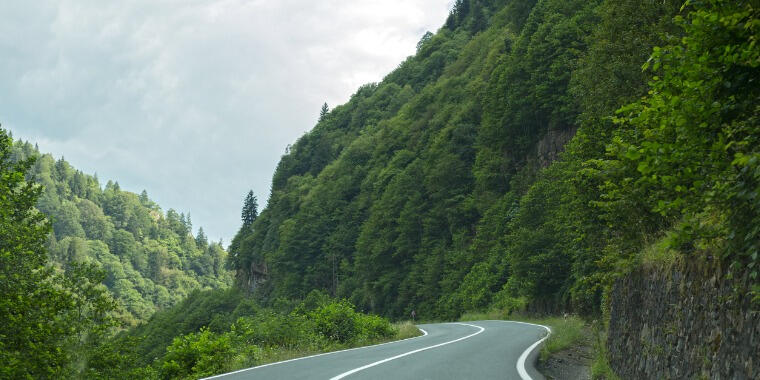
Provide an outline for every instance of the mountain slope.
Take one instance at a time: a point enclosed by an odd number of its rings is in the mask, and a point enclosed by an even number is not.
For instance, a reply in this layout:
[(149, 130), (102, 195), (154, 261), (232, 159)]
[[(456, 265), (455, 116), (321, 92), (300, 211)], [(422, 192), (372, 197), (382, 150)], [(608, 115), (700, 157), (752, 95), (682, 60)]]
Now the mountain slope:
[[(230, 248), (240, 284), (249, 284), (253, 266), (268, 268), (269, 281), (256, 291), (271, 296), (300, 297), (315, 287), (349, 299), (361, 307), (390, 316), (407, 315), (413, 308), (424, 316), (453, 318), (464, 311), (496, 305), (506, 307), (528, 306), (545, 310), (569, 308), (585, 312), (599, 312), (602, 288), (612, 267), (601, 261), (604, 248), (618, 246), (617, 233), (589, 202), (599, 198), (597, 179), (578, 176), (586, 160), (603, 157), (612, 127), (607, 117), (622, 105), (644, 94), (650, 74), (639, 71), (654, 45), (663, 43), (668, 33), (681, 33), (671, 20), (679, 10), (680, 2), (570, 1), (471, 1), (458, 1), (445, 25), (435, 34), (428, 34), (419, 42), (417, 54), (407, 59), (380, 83), (362, 86), (349, 102), (326, 115), (284, 155), (274, 175), (269, 204), (255, 223), (239, 232)], [(568, 158), (543, 171), (580, 127)], [(641, 249), (641, 239), (625, 247), (626, 253)]]
[[(455, 315), (462, 306), (452, 309), (450, 299), (474, 264), (485, 261), (489, 248), (493, 241), (478, 242), (476, 236), (497, 225), (478, 226), (484, 216), (506, 210), (529, 183), (536, 169), (535, 146), (543, 137), (572, 129), (577, 107), (568, 91), (570, 75), (592, 26), (594, 4), (582, 1), (502, 2), (460, 1), (443, 28), (420, 42), (417, 54), (403, 63), (381, 83), (363, 86), (346, 105), (336, 108), (284, 156), (275, 174), (269, 205), (250, 231), (242, 231), (232, 244), (236, 265), (243, 274), (253, 261), (267, 261), (274, 295), (297, 296), (315, 287), (327, 289), (372, 310), (397, 316), (415, 309), (427, 315)], [(493, 276), (504, 277), (504, 270), (496, 262)], [(497, 282), (488, 288), (498, 290)]]
[(468, 310), (492, 308), (546, 312), (573, 311), (597, 316), (603, 310), (603, 294), (615, 278), (647, 258), (647, 252), (665, 250), (665, 256), (707, 259), (718, 251), (735, 273), (757, 273), (755, 216), (755, 147), (756, 103), (753, 67), (756, 12), (749, 3), (715, 0), (683, 4), (679, 1), (458, 1), (444, 27), (420, 40), (417, 52), (379, 83), (362, 86), (348, 103), (327, 114), (283, 156), (275, 174), (268, 205), (254, 224), (239, 231), (231, 246), (231, 260), (241, 286), (253, 287), (252, 273), (266, 267), (269, 280), (255, 289), (263, 297), (301, 297), (312, 289), (323, 289), (374, 312), (398, 318), (414, 310), (424, 317), (453, 318)]
[(121, 190), (118, 183), (109, 181), (103, 189), (96, 178), (78, 171), (63, 159), (55, 160), (50, 154), (40, 154), (37, 148), (28, 143), (17, 141), (11, 151), (15, 160), (37, 157), (29, 175), (45, 188), (36, 207), (53, 220), (53, 231), (46, 244), (53, 264), (63, 268), (73, 262), (89, 262), (98, 264), (106, 273), (105, 284), (123, 307), (122, 320), (129, 326), (148, 319), (155, 311), (175, 304), (197, 289), (214, 289), (231, 285), (231, 275), (224, 267), (227, 254), (219, 244), (208, 242), (200, 227), (197, 238), (191, 235), (192, 225), (189, 217), (170, 209), (164, 214), (160, 207), (149, 199), (145, 191), (139, 195)]

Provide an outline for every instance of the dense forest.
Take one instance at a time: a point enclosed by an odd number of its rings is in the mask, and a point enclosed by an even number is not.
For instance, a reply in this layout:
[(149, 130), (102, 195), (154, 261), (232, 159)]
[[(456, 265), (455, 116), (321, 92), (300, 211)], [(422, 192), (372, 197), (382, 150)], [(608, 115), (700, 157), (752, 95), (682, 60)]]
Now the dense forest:
[(104, 283), (123, 307), (121, 318), (128, 327), (148, 319), (155, 311), (174, 305), (196, 289), (213, 289), (230, 286), (232, 278), (225, 265), (227, 255), (220, 243), (209, 242), (202, 228), (193, 237), (191, 217), (171, 209), (164, 213), (159, 206), (149, 198), (145, 190), (139, 195), (120, 189), (118, 182), (108, 181), (103, 188), (96, 177), (85, 174), (74, 168), (62, 158), (57, 160), (48, 154), (40, 154), (37, 148), (28, 142), (16, 141), (11, 151), (11, 160), (21, 161), (33, 158), (34, 164), (27, 174), (28, 179), (41, 185), (43, 189), (35, 208), (51, 218), (53, 230), (45, 244), (52, 263), (61, 268), (77, 263), (94, 263), (107, 273)]
[[(465, 311), (491, 308), (524, 309), (542, 312), (572, 311), (589, 315), (602, 313), (605, 290), (616, 276), (645, 260), (698, 260), (718, 256), (733, 275), (748, 276), (757, 284), (759, 208), (758, 113), (758, 9), (746, 1), (510, 0), (458, 0), (442, 28), (421, 38), (416, 52), (380, 82), (362, 86), (347, 103), (324, 113), (315, 127), (291, 146), (277, 166), (268, 203), (255, 222), (240, 229), (228, 251), (240, 285), (267, 299), (299, 298), (316, 288), (350, 300), (359, 307), (394, 318), (406, 315), (413, 309), (426, 318), (455, 318)], [(250, 281), (254, 275), (268, 277), (267, 282)]]

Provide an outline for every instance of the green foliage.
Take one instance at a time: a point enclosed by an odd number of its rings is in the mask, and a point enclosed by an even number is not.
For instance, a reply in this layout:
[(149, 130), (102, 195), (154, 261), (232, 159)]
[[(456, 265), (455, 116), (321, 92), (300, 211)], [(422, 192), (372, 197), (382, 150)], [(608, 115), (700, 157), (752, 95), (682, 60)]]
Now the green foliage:
[(122, 334), (110, 343), (118, 347), (130, 347), (139, 359), (126, 369), (133, 372), (155, 373), (164, 379), (196, 378), (302, 355), (374, 343), (400, 337), (400, 329), (390, 324), (388, 320), (377, 316), (358, 313), (348, 301), (332, 299), (324, 293), (315, 291), (301, 301), (281, 300), (265, 308), (239, 290), (229, 289), (193, 293), (187, 300), (167, 310), (156, 313), (147, 323)]
[(49, 266), (45, 245), (52, 226), (45, 216), (34, 208), (43, 190), (40, 186), (25, 180), (36, 158), (14, 157), (10, 138), (5, 130), (0, 129), (0, 290), (4, 296), (0, 300), (0, 318), (4, 323), (0, 338), (0, 378), (63, 378), (78, 377), (86, 373), (88, 364), (98, 351), (100, 341), (107, 336), (115, 321), (110, 317), (117, 306), (101, 283), (105, 275), (93, 265), (73, 263), (62, 270)]
[(153, 379), (158, 378), (158, 373), (153, 367), (136, 367), (134, 363), (138, 363), (140, 359), (135, 349), (137, 343), (133, 340), (108, 340), (100, 344), (90, 357), (84, 370), (81, 377), (88, 379), (101, 379), (105, 380), (109, 379), (120, 378)]
[(336, 303), (322, 306), (307, 315), (313, 321), (318, 332), (329, 339), (339, 342), (346, 342), (354, 338), (357, 334), (358, 328), (354, 310), (348, 303)]
[(252, 189), (246, 196), (243, 207), (242, 212), (242, 218), (243, 226), (246, 227), (250, 225), (254, 222), (258, 215), (258, 206), (256, 197), (254, 195)]
[(329, 340), (341, 343), (355, 342), (360, 341), (370, 341), (389, 337), (393, 335), (393, 331), (390, 324), (387, 320), (377, 316), (357, 313), (349, 302), (344, 301), (325, 303), (307, 314), (307, 318), (313, 323), (317, 332)]
[(398, 322), (393, 325), (398, 332), (396, 336), (399, 340), (403, 339), (407, 339), (415, 337), (422, 335), (422, 332), (415, 325), (412, 321), (404, 321), (402, 322)]
[(168, 348), (160, 372), (161, 378), (170, 379), (191, 379), (213, 375), (222, 372), (228, 367), (234, 353), (229, 335), (225, 334), (216, 334), (204, 328), (197, 333), (176, 337)]
[(620, 379), (611, 368), (608, 357), (606, 342), (606, 336), (601, 336), (604, 335), (596, 331), (597, 338), (594, 344), (595, 354), (591, 366), (591, 375), (594, 380), (600, 379), (607, 380), (618, 380)]
[(329, 112), (329, 108), (326, 102), (324, 102), (320, 110), (319, 119), (320, 121), (326, 117)]
[(150, 317), (155, 311), (177, 303), (195, 289), (209, 289), (230, 286), (232, 276), (224, 267), (227, 254), (218, 243), (209, 243), (201, 227), (196, 237), (191, 236), (192, 224), (189, 217), (170, 209), (165, 215), (144, 191), (139, 195), (120, 190), (119, 184), (109, 181), (103, 189), (97, 179), (74, 169), (63, 159), (55, 160), (48, 154), (41, 155), (31, 144), (18, 141), (13, 146), (10, 153), (14, 160), (34, 160), (27, 174), (27, 179), (43, 186), (35, 207), (52, 220), (53, 233), (44, 241), (53, 266), (65, 269), (76, 263), (88, 263), (96, 265), (106, 272), (105, 284), (113, 297), (122, 305), (119, 318), (126, 326), (132, 326)]
[(118, 340), (125, 340), (134, 339), (136, 343), (135, 349), (140, 359), (138, 364), (145, 365), (150, 364), (154, 358), (160, 357), (165, 354), (166, 347), (170, 345), (175, 337), (196, 332), (205, 326), (215, 333), (224, 332), (235, 320), (244, 315), (249, 315), (257, 312), (259, 306), (246, 299), (243, 293), (234, 289), (217, 290), (208, 291), (193, 291), (186, 299), (174, 306), (158, 312), (151, 316), (148, 322), (122, 333)]
[(550, 327), (552, 332), (543, 345), (541, 353), (541, 358), (545, 360), (553, 353), (564, 350), (584, 339), (586, 333), (584, 332), (585, 326), (584, 322), (576, 316), (569, 316), (561, 318), (557, 317), (544, 319), (536, 322)]
[[(676, 43), (656, 49), (643, 68), (661, 72), (650, 83), (650, 93), (639, 101), (622, 108), (615, 120), (620, 126), (608, 147), (610, 166), (616, 173), (615, 181), (609, 181), (604, 187), (603, 204), (615, 216), (626, 214), (631, 207), (642, 207), (670, 221), (676, 221), (680, 224), (675, 233), (680, 235), (678, 250), (692, 252), (701, 239), (712, 240), (715, 248), (719, 248), (735, 273), (747, 272), (753, 280), (757, 280), (760, 245), (760, 203), (757, 196), (760, 174), (758, 124), (760, 89), (755, 84), (760, 63), (760, 52), (755, 45), (760, 33), (759, 11), (749, 3), (714, 0), (685, 5), (690, 11), (687, 17), (678, 17), (676, 21), (686, 32), (685, 37)], [(726, 246), (721, 247), (720, 240), (727, 240)]]

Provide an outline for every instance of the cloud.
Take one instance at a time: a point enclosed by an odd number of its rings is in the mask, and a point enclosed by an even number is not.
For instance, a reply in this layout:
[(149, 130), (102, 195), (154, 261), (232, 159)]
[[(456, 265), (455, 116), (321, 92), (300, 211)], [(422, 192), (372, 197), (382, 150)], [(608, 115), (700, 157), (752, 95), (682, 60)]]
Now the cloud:
[(41, 149), (65, 158), (87, 173), (97, 172), (102, 180), (117, 179), (124, 188), (138, 192), (144, 189), (164, 207), (191, 212), (195, 225), (202, 225), (210, 237), (230, 239), (239, 227), (239, 212), (244, 194), (251, 187), (261, 200), (267, 199), (274, 167), (287, 146), (314, 125), (322, 102), (341, 105), (363, 83), (378, 81), (410, 53), (426, 30), (435, 31), (443, 22), (451, 2), (446, 0), (327, 1), (199, 0), (139, 0), (119, 2), (70, 0), (33, 2), (12, 0), (0, 2), (0, 14), (5, 15), (0, 27), (0, 121), (17, 136), (39, 143)]

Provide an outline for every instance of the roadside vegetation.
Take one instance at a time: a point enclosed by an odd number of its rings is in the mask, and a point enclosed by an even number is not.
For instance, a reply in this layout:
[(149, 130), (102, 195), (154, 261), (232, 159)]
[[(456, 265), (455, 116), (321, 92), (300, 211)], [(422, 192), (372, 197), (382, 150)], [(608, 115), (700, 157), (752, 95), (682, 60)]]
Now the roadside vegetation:
[(606, 333), (598, 328), (594, 330), (595, 341), (594, 339), (594, 357), (591, 366), (591, 373), (592, 379), (616, 380), (620, 379), (610, 366), (607, 355), (606, 340)]
[(422, 332), (417, 328), (413, 322), (409, 321), (395, 322), (393, 326), (397, 333), (393, 340), (397, 340), (406, 339), (414, 337), (421, 336)]
[(195, 292), (191, 298), (172, 309), (157, 313), (148, 323), (118, 337), (117, 343), (139, 342), (133, 346), (140, 360), (136, 364), (153, 377), (163, 379), (186, 379), (202, 377), (273, 362), (321, 353), (403, 339), (421, 335), (420, 331), (410, 322), (391, 323), (382, 317), (360, 313), (348, 301), (335, 299), (315, 290), (300, 302), (282, 299), (264, 307), (235, 288), (223, 291)]

